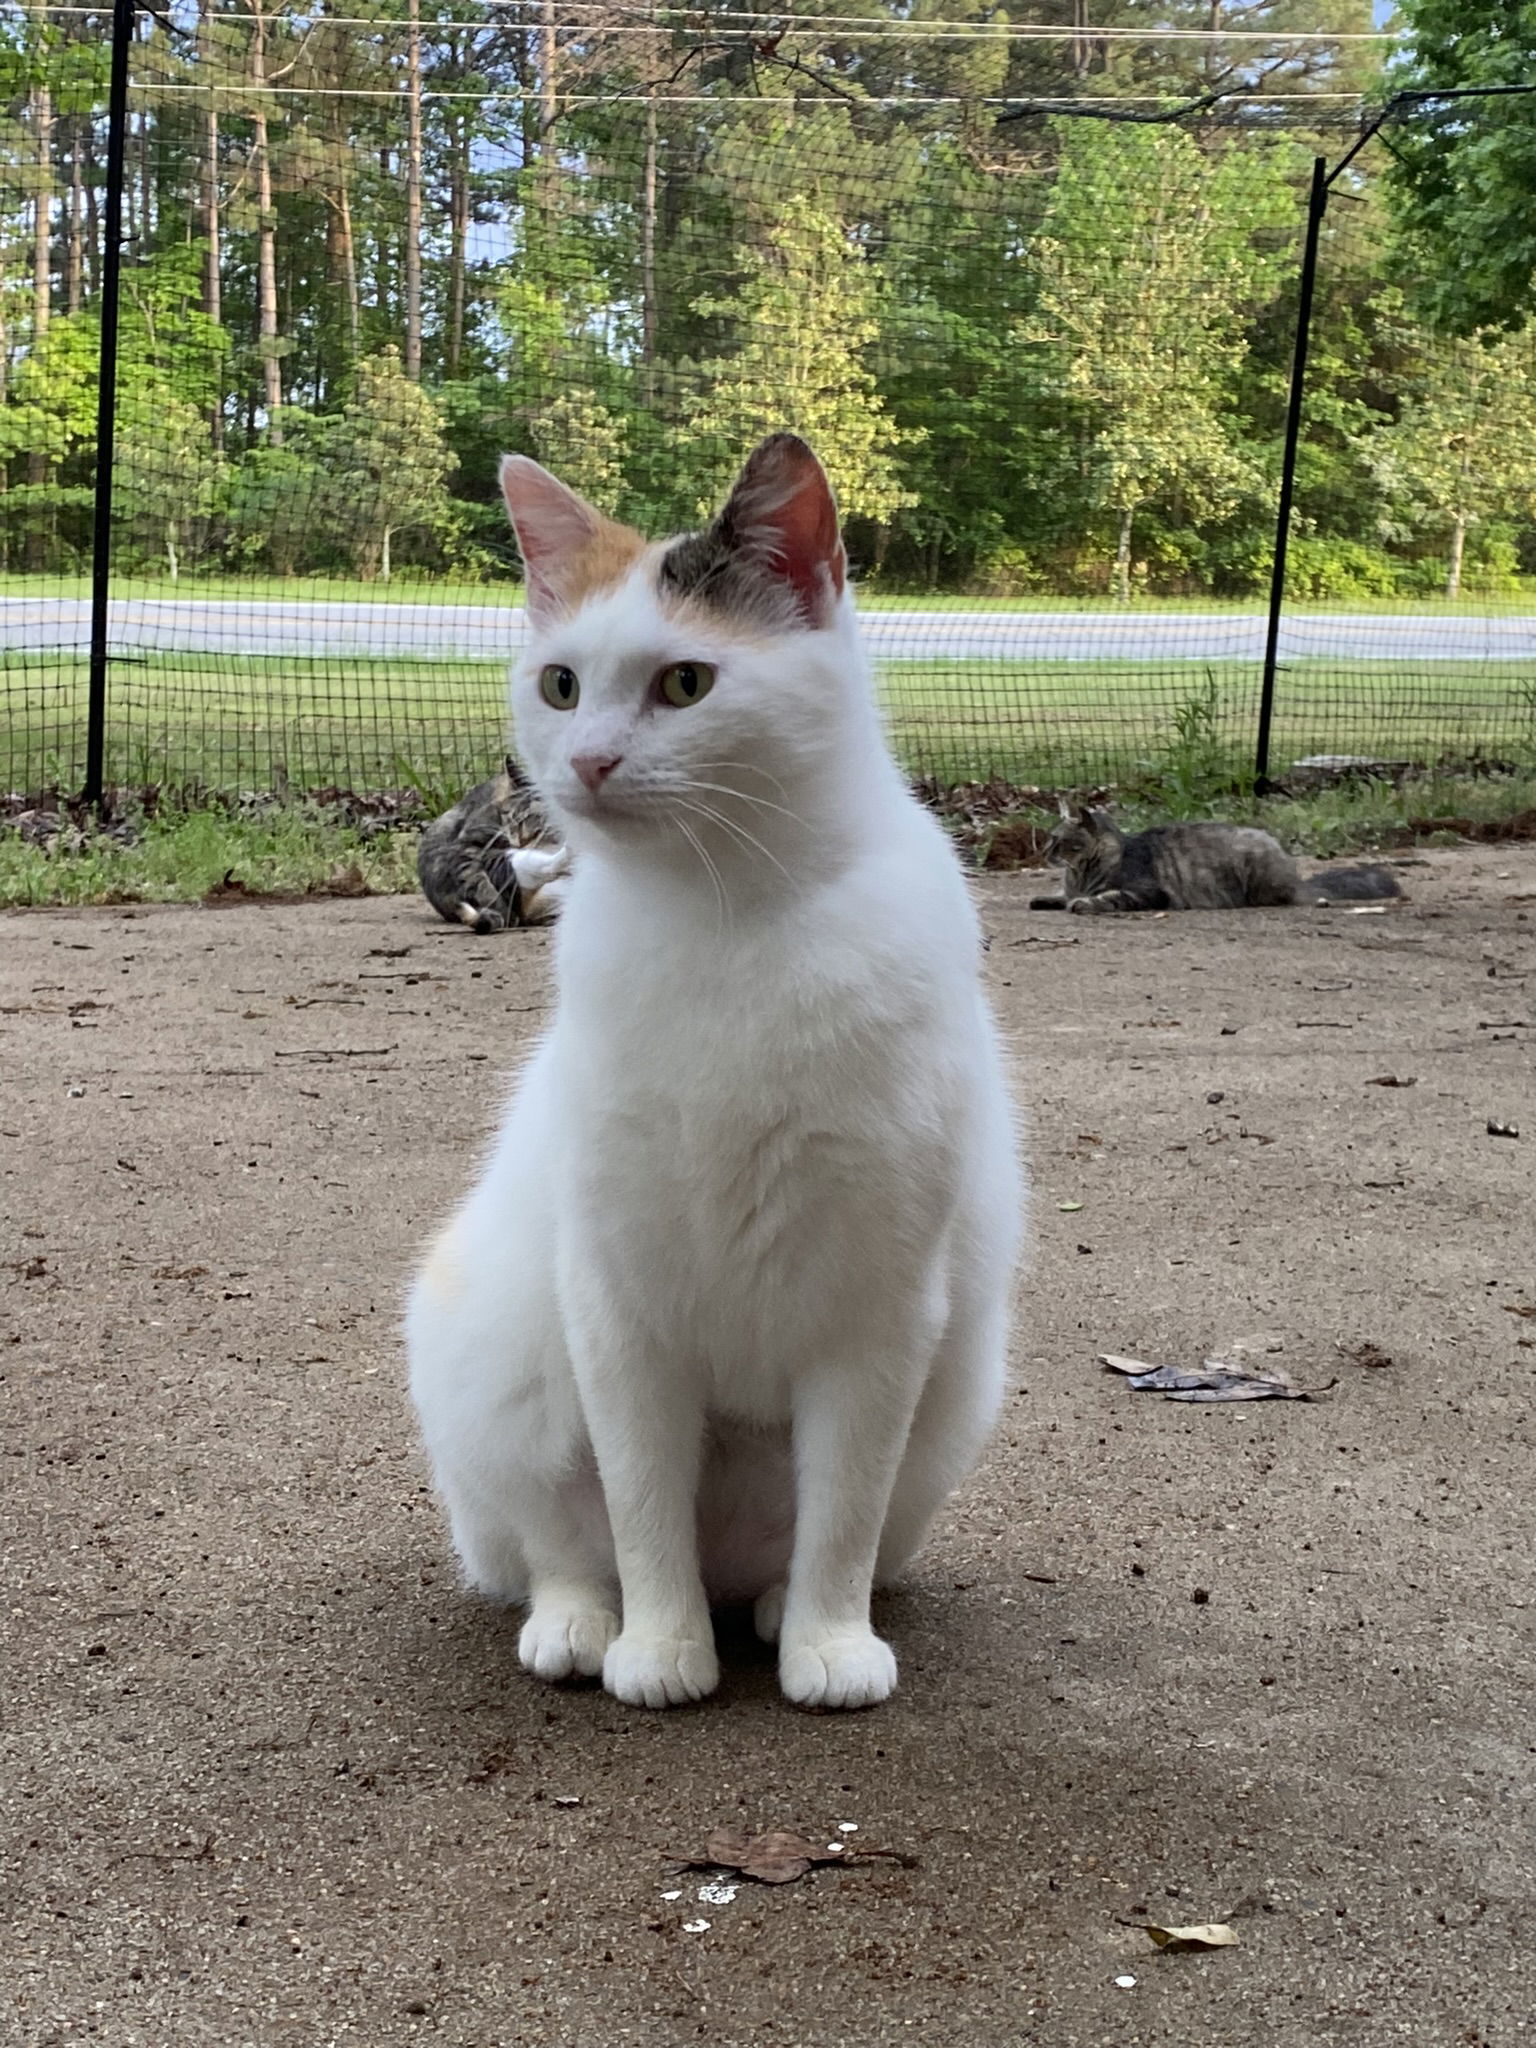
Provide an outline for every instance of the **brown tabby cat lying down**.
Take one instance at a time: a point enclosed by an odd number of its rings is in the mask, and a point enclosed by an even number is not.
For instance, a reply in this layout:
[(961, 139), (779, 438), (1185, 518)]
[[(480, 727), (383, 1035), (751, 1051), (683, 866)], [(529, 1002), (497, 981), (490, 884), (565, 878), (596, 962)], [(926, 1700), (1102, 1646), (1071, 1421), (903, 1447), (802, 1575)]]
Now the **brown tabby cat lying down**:
[(1063, 870), (1063, 895), (1031, 898), (1031, 909), (1063, 909), (1080, 914), (1270, 906), (1397, 898), (1402, 893), (1394, 876), (1378, 865), (1352, 866), (1305, 877), (1272, 835), (1256, 828), (1209, 822), (1175, 823), (1125, 837), (1102, 808), (1080, 807), (1065, 811), (1047, 846), (1047, 860)]
[(418, 849), (418, 877), (429, 902), (446, 919), (483, 934), (551, 920), (557, 912), (569, 864), (566, 848), (541, 844), (547, 829), (536, 798), (510, 755), (500, 772), (476, 786), (423, 832)]

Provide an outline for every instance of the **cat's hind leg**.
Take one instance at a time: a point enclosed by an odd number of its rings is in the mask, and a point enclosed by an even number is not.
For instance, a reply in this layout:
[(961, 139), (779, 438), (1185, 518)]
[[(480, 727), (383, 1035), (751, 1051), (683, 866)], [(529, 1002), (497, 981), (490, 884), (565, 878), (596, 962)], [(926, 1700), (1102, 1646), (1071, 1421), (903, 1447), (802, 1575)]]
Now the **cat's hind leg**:
[(876, 1586), (888, 1585), (903, 1572), (922, 1544), (937, 1513), (973, 1467), (996, 1421), (1005, 1386), (1008, 1308), (1005, 1297), (991, 1302), (961, 1302), (952, 1314), (917, 1407), (882, 1532), (875, 1573)]
[(516, 1315), (481, 1261), (477, 1272), (462, 1217), (434, 1247), (414, 1291), (407, 1319), (412, 1394), (457, 1551), (469, 1582), (492, 1599), (529, 1606), (518, 1649), (523, 1666), (547, 1681), (597, 1675), (619, 1626), (617, 1576), (602, 1493), (563, 1358), (552, 1294), (536, 1268), (517, 1275)]

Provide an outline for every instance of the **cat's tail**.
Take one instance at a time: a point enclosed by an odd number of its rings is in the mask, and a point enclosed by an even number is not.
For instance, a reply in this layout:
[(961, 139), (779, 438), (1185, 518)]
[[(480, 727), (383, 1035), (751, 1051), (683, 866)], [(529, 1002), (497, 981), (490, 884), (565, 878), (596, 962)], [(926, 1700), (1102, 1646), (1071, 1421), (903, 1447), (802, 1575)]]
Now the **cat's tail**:
[(1296, 901), (1305, 904), (1366, 901), (1400, 898), (1403, 892), (1396, 878), (1389, 869), (1374, 863), (1322, 870), (1303, 878), (1298, 886)]

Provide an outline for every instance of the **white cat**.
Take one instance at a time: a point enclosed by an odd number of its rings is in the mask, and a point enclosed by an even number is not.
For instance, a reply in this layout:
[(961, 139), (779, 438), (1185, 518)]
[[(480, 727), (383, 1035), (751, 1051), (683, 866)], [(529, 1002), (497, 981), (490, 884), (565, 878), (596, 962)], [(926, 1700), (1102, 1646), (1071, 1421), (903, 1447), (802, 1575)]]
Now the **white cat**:
[(780, 434), (758, 448), (708, 531), (654, 547), (601, 515), (526, 457), (504, 462), (502, 486), (525, 560), (531, 636), (511, 686), (520, 750), (576, 861), (558, 932), (556, 1021), (518, 1083), (485, 1173), (427, 1257), (408, 1312), (412, 1392), (467, 1576), (490, 1596), (528, 1604), (520, 1660), (549, 1681), (596, 1673), (620, 1700), (657, 1707), (701, 1698), (719, 1681), (709, 1602), (755, 1600), (759, 1634), (778, 1643), (782, 1691), (804, 1706), (863, 1707), (890, 1695), (896, 1660), (870, 1626), (870, 1589), (900, 1572), (985, 1440), (1000, 1402), (1021, 1201), (1013, 1122), (994, 1029), (980, 987), (977, 924), (951, 847), (908, 791), (885, 743), (856, 629), (833, 497), (807, 444)]

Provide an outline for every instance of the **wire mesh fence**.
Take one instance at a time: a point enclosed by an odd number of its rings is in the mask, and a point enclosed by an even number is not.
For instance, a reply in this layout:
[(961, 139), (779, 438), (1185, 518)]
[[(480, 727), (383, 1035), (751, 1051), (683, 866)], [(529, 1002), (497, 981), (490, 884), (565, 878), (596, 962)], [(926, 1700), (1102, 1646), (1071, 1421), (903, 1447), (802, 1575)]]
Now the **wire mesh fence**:
[[(417, 787), (449, 798), (501, 756), (505, 667), (522, 631), (517, 561), (494, 490), (502, 451), (533, 453), (606, 511), (658, 536), (699, 523), (755, 440), (787, 425), (815, 444), (837, 489), (893, 735), (914, 773), (1063, 784), (1115, 779), (1190, 743), (1252, 762), (1309, 166), (1348, 145), (1382, 37), (1247, 31), (1198, 36), (1034, 22), (731, 13), (597, 4), (396, 1), (346, 14), (254, 4), (140, 12), (119, 3), (131, 25), (108, 598), (99, 648), (107, 782), (221, 788)], [(1529, 755), (1536, 743), (1536, 358), (1530, 334), (1452, 338), (1425, 322), (1367, 150), (1335, 189), (1322, 232), (1287, 584), (1274, 669), (1273, 767), (1321, 753), (1422, 760)], [(86, 769), (111, 17), (91, 7), (29, 5), (0, 24), (0, 788), (79, 788)]]

